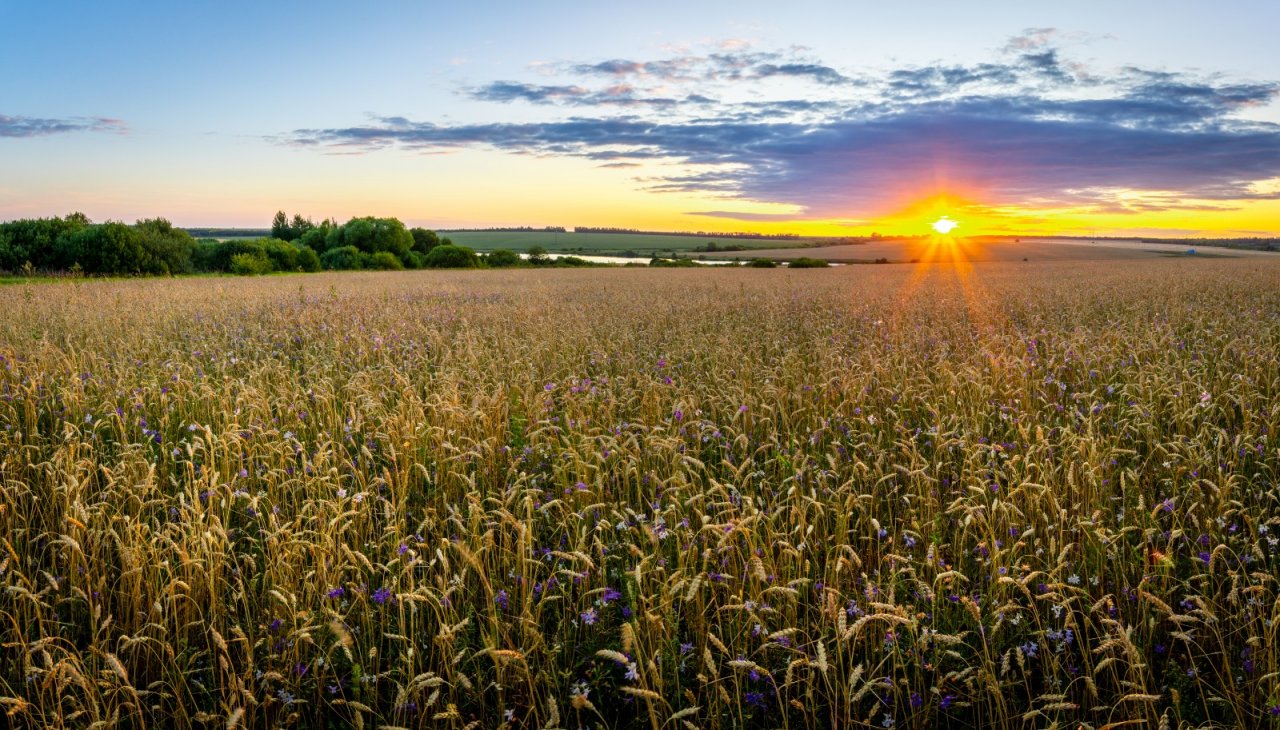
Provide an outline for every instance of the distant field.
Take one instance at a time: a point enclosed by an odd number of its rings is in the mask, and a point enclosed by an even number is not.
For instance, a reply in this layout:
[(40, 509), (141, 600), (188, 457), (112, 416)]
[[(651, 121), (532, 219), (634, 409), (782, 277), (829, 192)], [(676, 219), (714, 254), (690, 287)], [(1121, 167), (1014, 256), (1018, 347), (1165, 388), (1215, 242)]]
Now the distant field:
[(1095, 243), (1075, 239), (1025, 238), (1018, 242), (1007, 239), (958, 239), (952, 245), (920, 241), (882, 240), (859, 245), (826, 246), (802, 249), (777, 247), (763, 248), (751, 252), (752, 256), (785, 259), (809, 257), (845, 263), (871, 262), (884, 257), (892, 263), (966, 261), (970, 262), (1077, 261), (1152, 259), (1157, 256), (1185, 256), (1188, 250), (1194, 248), (1196, 255), (1207, 258), (1259, 256), (1272, 255), (1261, 251), (1185, 245), (1108, 240)]
[(718, 246), (740, 246), (750, 249), (787, 249), (804, 245), (817, 239), (798, 239), (791, 241), (764, 239), (740, 239), (729, 237), (721, 238), (650, 234), (566, 233), (538, 232), (454, 232), (442, 231), (440, 235), (451, 239), (454, 243), (483, 251), (503, 248), (522, 252), (533, 246), (540, 246), (550, 251), (579, 250), (604, 253), (615, 253), (629, 250), (642, 254), (671, 251), (686, 252), (704, 247), (713, 242)]

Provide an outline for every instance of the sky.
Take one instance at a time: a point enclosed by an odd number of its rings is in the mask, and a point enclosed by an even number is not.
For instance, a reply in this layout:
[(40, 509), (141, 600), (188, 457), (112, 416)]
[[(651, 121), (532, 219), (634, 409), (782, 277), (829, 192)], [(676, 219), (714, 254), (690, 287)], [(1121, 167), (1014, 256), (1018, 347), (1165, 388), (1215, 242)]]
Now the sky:
[(0, 220), (82, 211), (97, 221), (163, 216), (182, 226), (266, 227), (277, 209), (316, 219), (378, 214), (437, 229), (502, 226), (606, 226), (654, 230), (755, 231), (809, 235), (920, 234), (942, 216), (958, 224), (957, 235), (1280, 236), (1280, 4), (1265, 2), (801, 2), (372, 2), (0, 2)]

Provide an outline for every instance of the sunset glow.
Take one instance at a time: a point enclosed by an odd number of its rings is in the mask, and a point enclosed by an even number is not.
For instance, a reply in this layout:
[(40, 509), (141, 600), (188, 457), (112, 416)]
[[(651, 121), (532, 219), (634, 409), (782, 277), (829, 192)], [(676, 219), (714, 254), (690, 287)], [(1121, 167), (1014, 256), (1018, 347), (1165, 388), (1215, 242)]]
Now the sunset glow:
[[(1168, 21), (1222, 36), (1191, 47), (1135, 9), (1082, 5), (1001, 10), (1002, 23), (977, 23), (966, 8), (937, 8), (934, 27), (908, 29), (919, 41), (908, 46), (888, 40), (907, 33), (901, 15), (878, 9), (824, 6), (820, 27), (765, 2), (737, 4), (732, 18), (689, 4), (611, 15), (590, 4), (503, 7), (501, 13), (457, 8), (385, 6), (357, 19), (343, 3), (216, 9), (155, 5), (157, 13), (88, 5), (72, 20), (42, 4), (0, 4), (0, 64), (20, 72), (0, 76), (0, 219), (83, 211), (96, 220), (167, 216), (179, 225), (262, 227), (279, 207), (321, 219), (380, 214), (435, 228), (589, 226), (681, 231), (752, 231), (817, 236), (1021, 235), (1242, 237), (1280, 234), (1280, 61), (1263, 23), (1215, 5)], [(153, 44), (176, 24), (185, 28), (182, 43)], [(248, 52), (210, 52), (232, 35)], [(863, 27), (864, 39), (852, 46), (838, 28)], [(74, 32), (66, 47), (42, 41)], [(602, 29), (627, 27), (621, 38)]]
[(959, 224), (955, 221), (944, 215), (943, 217), (934, 222), (931, 227), (939, 234), (944, 235), (950, 234)]

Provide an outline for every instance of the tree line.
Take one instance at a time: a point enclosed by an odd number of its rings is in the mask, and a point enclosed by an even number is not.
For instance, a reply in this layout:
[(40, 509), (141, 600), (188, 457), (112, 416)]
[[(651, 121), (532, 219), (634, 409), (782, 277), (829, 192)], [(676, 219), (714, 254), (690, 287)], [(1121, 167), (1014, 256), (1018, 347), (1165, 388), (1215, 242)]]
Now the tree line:
[(282, 211), (275, 215), (269, 236), (251, 239), (196, 239), (164, 218), (142, 219), (131, 225), (116, 220), (96, 224), (81, 212), (61, 217), (23, 219), (0, 223), (0, 271), (30, 274), (37, 272), (62, 272), (109, 275), (172, 275), (211, 272), (254, 274), (277, 272), (368, 269), (445, 268), (516, 265), (522, 260), (513, 252), (494, 252), (486, 257), (423, 228), (408, 228), (396, 218), (358, 217), (341, 224), (331, 219), (315, 223), (296, 214), (291, 218)]

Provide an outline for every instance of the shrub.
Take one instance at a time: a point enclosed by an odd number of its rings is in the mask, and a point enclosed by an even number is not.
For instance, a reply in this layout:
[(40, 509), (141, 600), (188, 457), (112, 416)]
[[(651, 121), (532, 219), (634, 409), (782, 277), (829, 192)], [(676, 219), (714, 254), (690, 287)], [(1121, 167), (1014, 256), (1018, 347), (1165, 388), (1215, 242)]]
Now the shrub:
[(266, 257), (264, 242), (268, 239), (234, 239), (223, 241), (219, 241), (203, 238), (193, 255), (193, 259), (198, 270), (211, 271), (231, 271), (232, 260), (236, 255), (243, 254), (259, 255)]
[(520, 256), (512, 251), (504, 249), (498, 249), (489, 253), (484, 257), (485, 261), (488, 266), (497, 268), (517, 266), (522, 263)]
[(300, 268), (298, 260), (299, 247), (279, 239), (270, 238), (261, 240), (263, 253), (270, 260), (273, 271), (298, 271)]
[(533, 246), (527, 249), (527, 260), (529, 264), (536, 266), (543, 266), (551, 264), (552, 260), (547, 254), (546, 249), (540, 246)]
[(305, 272), (316, 272), (321, 270), (322, 266), (319, 256), (313, 249), (304, 246), (299, 248), (297, 256), (297, 263), (299, 268)]
[(269, 273), (273, 270), (272, 261), (263, 253), (240, 253), (233, 256), (230, 263), (230, 271), (235, 274), (242, 275), (257, 275)]
[(775, 261), (763, 258), (754, 258), (746, 265), (752, 268), (776, 268), (777, 264)]
[(402, 261), (389, 251), (381, 251), (370, 255), (367, 268), (381, 270), (403, 270), (404, 266)]
[(321, 263), (326, 270), (357, 270), (365, 268), (366, 258), (355, 246), (339, 246), (325, 251), (320, 257)]
[(423, 258), (425, 266), (431, 268), (474, 268), (480, 263), (476, 254), (472, 249), (461, 246), (441, 244), (435, 247)]
[(789, 268), (825, 268), (829, 266), (828, 262), (824, 260), (805, 257), (801, 257), (794, 260), (789, 263)]

